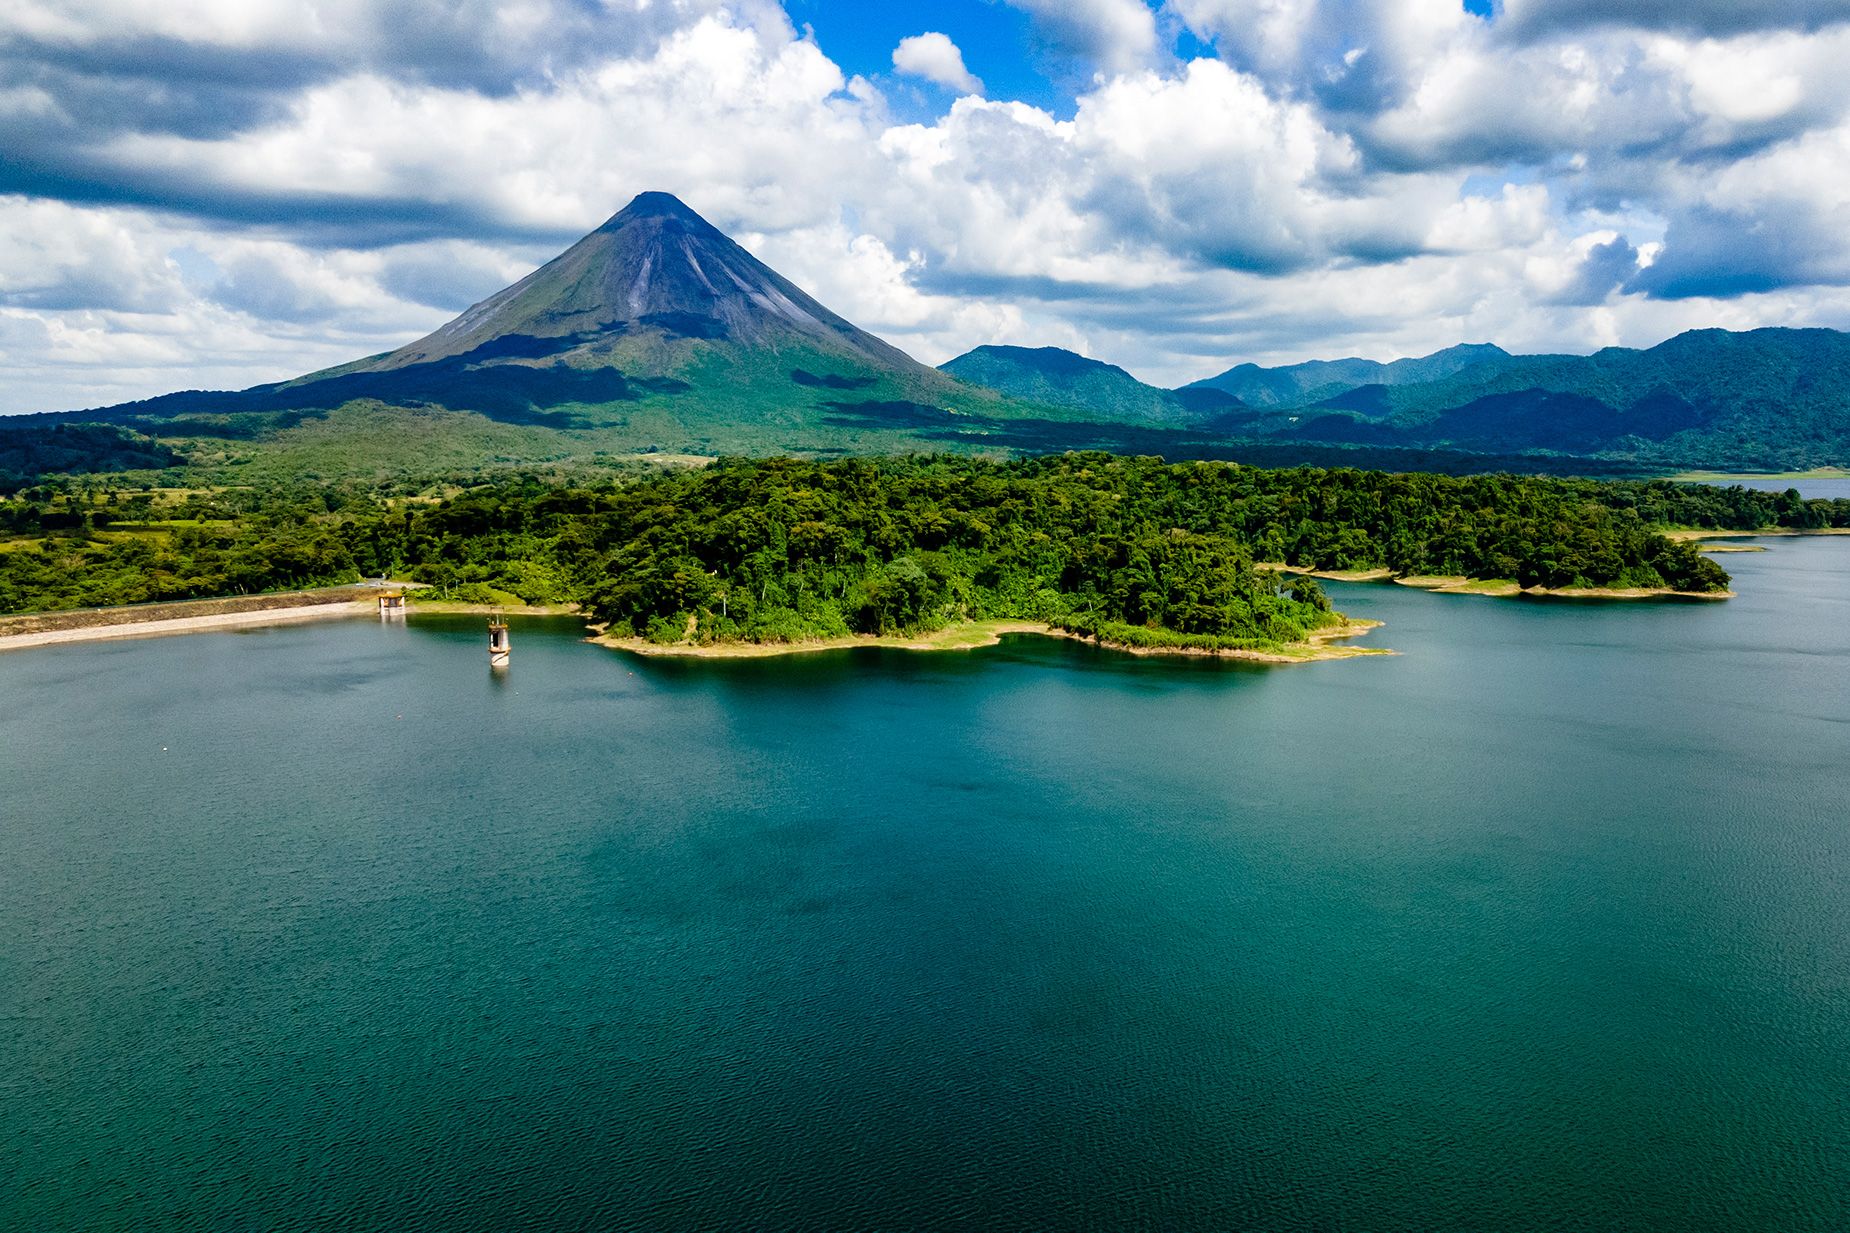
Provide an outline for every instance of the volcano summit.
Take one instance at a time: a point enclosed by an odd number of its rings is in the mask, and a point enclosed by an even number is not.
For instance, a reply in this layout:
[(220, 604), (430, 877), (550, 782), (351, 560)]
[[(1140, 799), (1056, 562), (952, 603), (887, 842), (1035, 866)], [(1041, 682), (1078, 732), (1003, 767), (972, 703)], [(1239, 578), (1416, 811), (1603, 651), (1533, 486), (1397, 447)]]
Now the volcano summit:
[(649, 191), (556, 258), (431, 334), (394, 351), (285, 382), (235, 393), (187, 392), (59, 418), (121, 424), (161, 437), (249, 441), (258, 452), (326, 439), (341, 466), (470, 465), (485, 453), (497, 463), (548, 460), (599, 452), (831, 452), (941, 446), (1000, 419), (1050, 416), (1048, 411), (938, 372), (836, 314), (753, 256), (673, 195)]
[(444, 360), (551, 355), (595, 363), (621, 354), (644, 372), (678, 371), (704, 349), (691, 345), (703, 341), (742, 349), (811, 350), (849, 365), (865, 365), (917, 380), (930, 380), (934, 372), (829, 310), (758, 260), (671, 194), (648, 192), (544, 267), (474, 307), (429, 336), (362, 366), (358, 371), (387, 371)]

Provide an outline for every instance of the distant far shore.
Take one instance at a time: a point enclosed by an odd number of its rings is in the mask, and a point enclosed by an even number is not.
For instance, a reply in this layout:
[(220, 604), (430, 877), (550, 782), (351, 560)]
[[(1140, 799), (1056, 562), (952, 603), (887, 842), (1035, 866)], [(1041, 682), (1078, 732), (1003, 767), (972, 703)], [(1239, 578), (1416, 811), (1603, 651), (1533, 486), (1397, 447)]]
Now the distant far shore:
[(1698, 541), (1714, 539), (1758, 538), (1767, 537), (1841, 536), (1850, 535), (1850, 528), (1771, 528), (1755, 530), (1719, 530), (1692, 528), (1666, 531), (1661, 533), (1668, 539), (1683, 541)]
[(1171, 656), (1224, 659), (1282, 665), (1396, 654), (1390, 650), (1337, 645), (1339, 641), (1359, 636), (1381, 625), (1379, 621), (1355, 620), (1312, 633), (1304, 643), (1284, 645), (1275, 650), (1132, 646), (1064, 630), (1041, 622), (1011, 620), (959, 622), (930, 633), (908, 636), (853, 635), (839, 638), (783, 643), (656, 644), (644, 639), (601, 634), (590, 640), (597, 644), (648, 657), (715, 659), (764, 658), (866, 648), (883, 648), (916, 651), (957, 651), (997, 645), (1005, 634), (1034, 635), (1072, 640), (1137, 656)]
[(1687, 471), (1664, 477), (1677, 482), (1695, 482), (1713, 484), (1723, 484), (1739, 481), (1795, 481), (1829, 479), (1850, 479), (1850, 470), (1836, 467), (1822, 467), (1803, 471), (1783, 472), (1753, 472)]
[(1734, 591), (1698, 592), (1665, 588), (1573, 587), (1524, 587), (1512, 579), (1476, 579), (1460, 576), (1397, 575), (1387, 568), (1356, 570), (1314, 570), (1275, 563), (1263, 563), (1258, 567), (1284, 573), (1340, 582), (1389, 583), (1427, 591), (1436, 594), (1488, 596), (1493, 598), (1536, 597), (1587, 600), (1633, 601), (1638, 600), (1693, 600), (1716, 601), (1736, 598)]

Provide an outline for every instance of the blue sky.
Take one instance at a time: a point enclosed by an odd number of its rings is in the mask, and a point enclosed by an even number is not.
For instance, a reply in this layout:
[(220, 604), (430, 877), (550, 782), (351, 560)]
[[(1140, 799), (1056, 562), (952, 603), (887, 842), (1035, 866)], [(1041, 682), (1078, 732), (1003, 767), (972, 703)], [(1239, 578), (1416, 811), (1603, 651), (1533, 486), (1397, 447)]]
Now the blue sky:
[[(991, 96), (1022, 100), (1058, 113), (1071, 111), (1075, 94), (1088, 83), (1093, 68), (1040, 35), (1030, 15), (997, 0), (933, 0), (931, 4), (867, 3), (862, 0), (791, 0), (785, 6), (793, 21), (814, 31), (816, 39), (846, 71), (873, 78), (893, 76), (892, 51), (902, 39), (929, 29), (943, 33), (958, 45), (970, 70), (985, 83)], [(1179, 59), (1212, 54), (1212, 47), (1185, 23), (1171, 20), (1159, 27), (1165, 44)], [(1463, 10), (1485, 17), (1492, 15), (1490, 0), (1463, 0)], [(939, 103), (945, 91), (928, 83), (917, 83), (930, 97), (926, 107)]]
[(1471, 340), (1536, 351), (1651, 344), (1689, 327), (1850, 323), (1850, 0), (1500, 0), (1495, 11), (1454, 0), (951, 0), (928, 4), (779, 0), (319, 0), (310, 22), (294, 0), (16, 0), (0, 9), (0, 413), (96, 405), (181, 388), (250, 386), (399, 345), (523, 274), (646, 189), (673, 191), (834, 308), (933, 363), (985, 342), (1067, 346), (1174, 384), (1242, 363), (1357, 354), (1389, 359)]
[(902, 39), (932, 30), (944, 33), (958, 45), (970, 70), (983, 81), (992, 95), (1022, 100), (1055, 111), (1072, 109), (1072, 70), (1037, 48), (1033, 23), (1026, 12), (989, 0), (938, 0), (930, 5), (856, 3), (851, 0), (793, 0), (785, 6), (794, 22), (812, 29), (817, 42), (846, 72), (872, 78), (894, 78), (894, 84), (918, 89), (923, 96), (916, 104), (908, 100), (908, 110), (921, 114), (935, 114), (953, 92), (926, 81), (901, 82), (892, 64), (893, 52)]

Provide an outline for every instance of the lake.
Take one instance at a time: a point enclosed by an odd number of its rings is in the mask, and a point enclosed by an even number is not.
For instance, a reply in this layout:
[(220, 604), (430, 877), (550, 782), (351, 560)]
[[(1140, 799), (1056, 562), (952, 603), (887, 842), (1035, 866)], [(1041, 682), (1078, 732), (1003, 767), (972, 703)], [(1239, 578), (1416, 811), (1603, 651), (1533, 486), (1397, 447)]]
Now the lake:
[(1844, 1230), (1850, 1208), (1850, 540), (1791, 539), (1722, 560), (1741, 595), (1728, 603), (1608, 605), (1435, 596), (1390, 586), (1331, 585), (1340, 608), (1388, 622), (1369, 639), (1402, 655), (1278, 669), (1133, 658), (1033, 637), (962, 655), (869, 651), (747, 662), (648, 662), (581, 643), (571, 622), (515, 621), (511, 671), (491, 676), (478, 620), (357, 621), (0, 654), (0, 1228), (107, 1230), (1142, 1228), (1173, 1230)]

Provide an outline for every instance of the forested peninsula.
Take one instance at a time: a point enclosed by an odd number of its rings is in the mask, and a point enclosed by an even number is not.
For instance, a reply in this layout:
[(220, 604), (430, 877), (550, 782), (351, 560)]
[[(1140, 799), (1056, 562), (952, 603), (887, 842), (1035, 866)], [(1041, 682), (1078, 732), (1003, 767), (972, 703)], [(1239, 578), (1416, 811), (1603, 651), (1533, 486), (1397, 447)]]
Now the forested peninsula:
[(1505, 580), (1522, 587), (1725, 594), (1729, 576), (1693, 545), (1664, 537), (1661, 528), (1850, 527), (1850, 502), (1665, 482), (1577, 481), (1503, 475), (1468, 477), (1307, 468), (1268, 470), (1230, 464), (1071, 454), (1010, 462), (938, 457), (737, 460), (640, 479), (563, 485), (522, 477), (465, 489), (388, 494), (350, 483), (298, 489), (135, 490), (118, 476), (23, 489), (0, 504), (0, 611), (17, 612), (263, 592), (390, 576), (420, 581), (451, 602), (570, 604), (615, 634), (661, 645), (800, 644), (855, 635), (915, 636), (970, 621), (1025, 621), (1131, 648), (1245, 652), (1297, 647), (1345, 623), (1313, 579), (1265, 567)]

